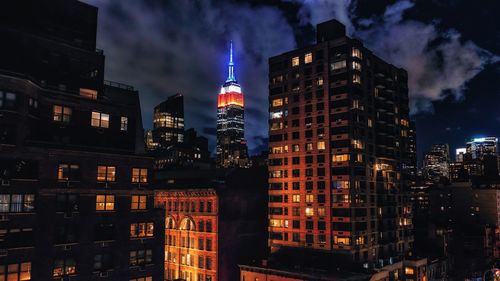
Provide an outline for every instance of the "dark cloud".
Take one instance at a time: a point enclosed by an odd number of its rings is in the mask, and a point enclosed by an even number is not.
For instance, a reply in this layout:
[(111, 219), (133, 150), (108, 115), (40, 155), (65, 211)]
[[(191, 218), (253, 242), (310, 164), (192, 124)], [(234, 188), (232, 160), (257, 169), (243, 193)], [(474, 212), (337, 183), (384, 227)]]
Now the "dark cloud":
[[(151, 127), (152, 108), (168, 96), (179, 92), (185, 95), (186, 126), (194, 127), (199, 131), (213, 136), (215, 125), (217, 93), (226, 76), (226, 65), (228, 57), (228, 41), (233, 40), (235, 49), (236, 75), (245, 94), (246, 104), (246, 138), (253, 141), (256, 136), (267, 136), (267, 119), (267, 58), (291, 49), (295, 46), (294, 32), (278, 8), (262, 6), (254, 7), (244, 4), (237, 4), (226, 1), (213, 0), (151, 1), (126, 1), (116, 0), (108, 1), (88, 0), (87, 2), (99, 7), (98, 46), (106, 51), (106, 78), (134, 85), (140, 92), (144, 124), (146, 128)], [(256, 151), (261, 144), (249, 141), (250, 151)], [(215, 140), (210, 138), (211, 145), (213, 149)]]
[(370, 18), (356, 18), (355, 12), (355, 2), (350, 0), (333, 1), (315, 0), (293, 0), (302, 4), (301, 14), (305, 23), (315, 24), (332, 18), (336, 18), (345, 23), (348, 31), (352, 36), (360, 38), (374, 53), (391, 63), (407, 70), (409, 74), (409, 86), (412, 114), (421, 111), (432, 111), (432, 101), (441, 100), (448, 95), (452, 95), (457, 99), (461, 99), (467, 82), (473, 78), (488, 65), (498, 61), (499, 57), (479, 47), (473, 42), (464, 40), (456, 30), (443, 30), (439, 28), (437, 21), (427, 23), (403, 18), (405, 12), (414, 7), (415, 3), (407, 0), (400, 0), (387, 7), (382, 15), (376, 15)]
[[(375, 54), (392, 63), (408, 70), (410, 91), (413, 112), (422, 111), (432, 111), (431, 102), (450, 96), (460, 99), (468, 81), (475, 77), (487, 64), (498, 59), (493, 54), (466, 40), (455, 30), (440, 28), (437, 21), (422, 22), (405, 18), (406, 12), (414, 8), (414, 2), (401, 0), (383, 9), (381, 14), (359, 18), (356, 14), (356, 2), (349, 0), (282, 0), (283, 5), (293, 5), (295, 12), (284, 14), (281, 8), (264, 3), (253, 5), (227, 0), (187, 0), (177, 1), (85, 0), (89, 3), (99, 7), (98, 38), (98, 47), (104, 49), (106, 56), (106, 78), (134, 85), (140, 92), (145, 128), (151, 128), (152, 108), (168, 96), (179, 92), (185, 95), (186, 127), (192, 127), (209, 136), (212, 150), (215, 142), (216, 99), (221, 83), (225, 80), (228, 42), (233, 39), (235, 49), (236, 75), (245, 93), (246, 111), (246, 134), (251, 152), (258, 153), (267, 143), (267, 117), (268, 73), (267, 58), (293, 49), (297, 42), (302, 43), (310, 39), (311, 26), (321, 21), (336, 18), (345, 24), (350, 35), (361, 39)], [(290, 20), (291, 13), (296, 20)]]

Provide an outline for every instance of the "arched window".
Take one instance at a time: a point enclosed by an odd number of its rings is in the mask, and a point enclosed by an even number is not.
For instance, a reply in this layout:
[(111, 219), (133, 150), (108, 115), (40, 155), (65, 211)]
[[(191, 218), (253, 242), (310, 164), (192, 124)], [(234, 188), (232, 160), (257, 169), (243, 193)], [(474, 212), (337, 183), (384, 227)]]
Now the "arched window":
[(176, 228), (176, 224), (174, 218), (169, 216), (166, 218), (166, 222), (165, 227), (167, 229), (174, 229)]
[(194, 231), (195, 229), (195, 224), (191, 218), (187, 217), (184, 217), (186, 218), (183, 218), (180, 225), (180, 229), (183, 230), (189, 230)]

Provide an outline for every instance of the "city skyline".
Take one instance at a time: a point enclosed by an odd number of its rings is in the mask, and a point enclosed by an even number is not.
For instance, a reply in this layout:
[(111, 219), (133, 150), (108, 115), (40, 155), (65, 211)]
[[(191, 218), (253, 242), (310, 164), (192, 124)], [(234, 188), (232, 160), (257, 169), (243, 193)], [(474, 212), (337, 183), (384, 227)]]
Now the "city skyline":
[[(425, 2), (396, 1), (376, 3), (344, 1), (323, 4), (322, 9), (315, 9), (301, 1), (282, 2), (250, 1), (205, 1), (199, 7), (188, 1), (178, 7), (161, 2), (143, 3), (85, 1), (99, 7), (98, 48), (111, 49), (118, 47), (117, 42), (128, 45), (120, 52), (109, 55), (106, 69), (112, 79), (119, 81), (132, 81), (140, 91), (145, 120), (150, 120), (151, 108), (167, 96), (179, 92), (184, 94), (186, 99), (186, 127), (192, 127), (210, 139), (210, 152), (215, 153), (216, 96), (217, 89), (224, 72), (227, 55), (227, 42), (234, 40), (241, 81), (246, 93), (246, 117), (247, 137), (250, 154), (256, 154), (265, 149), (267, 142), (266, 129), (266, 81), (267, 77), (266, 58), (312, 43), (311, 32), (315, 23), (334, 17), (346, 24), (349, 35), (366, 40), (374, 53), (394, 64), (405, 68), (409, 71), (412, 118), (417, 119), (418, 141), (419, 158), (434, 142), (448, 142), (453, 150), (467, 138), (483, 135), (500, 135), (497, 124), (498, 118), (494, 112), (478, 111), (479, 108), (492, 106), (488, 99), (496, 99), (493, 93), (499, 91), (498, 83), (490, 83), (498, 69), (498, 47), (490, 37), (474, 32), (477, 27), (496, 35), (497, 30), (476, 12), (461, 20), (469, 24), (461, 24), (452, 16), (465, 14), (467, 10), (478, 11), (478, 8), (464, 2), (438, 5)], [(405, 32), (414, 32), (424, 44), (412, 50), (413, 41), (383, 39), (385, 33), (395, 38), (404, 37)], [(183, 23), (177, 34), (171, 26), (173, 20)], [(423, 61), (416, 66), (407, 65), (419, 57)], [(492, 3), (491, 10), (483, 7), (482, 14), (495, 10)], [(194, 16), (200, 21), (194, 24), (188, 20)], [(427, 50), (423, 48), (432, 44), (437, 47)], [(137, 39), (123, 41), (126, 35)], [(122, 26), (128, 27), (126, 32), (117, 29)], [(372, 43), (381, 41), (386, 47)], [(441, 57), (441, 65), (433, 64)], [(145, 129), (151, 125), (144, 120)], [(254, 16), (262, 20), (252, 22)], [(493, 122), (479, 122), (486, 118)], [(452, 15), (443, 15), (443, 9)], [(204, 51), (195, 48), (201, 44)], [(138, 59), (122, 59), (122, 56)]]

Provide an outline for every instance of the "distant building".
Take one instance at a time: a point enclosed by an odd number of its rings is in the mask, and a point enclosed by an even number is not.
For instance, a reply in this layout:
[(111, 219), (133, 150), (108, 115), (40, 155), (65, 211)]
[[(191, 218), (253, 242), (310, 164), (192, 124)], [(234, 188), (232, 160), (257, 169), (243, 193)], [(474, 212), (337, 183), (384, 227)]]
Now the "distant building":
[(450, 179), (449, 178), (449, 164), (450, 160), (449, 153), (449, 148), (448, 144), (433, 144), (430, 151), (424, 154), (423, 166), (425, 177), (435, 183)]
[(464, 160), (464, 156), (467, 152), (467, 149), (465, 148), (457, 148), (456, 151), (455, 158), (455, 162), (463, 162)]
[(483, 160), (484, 156), (488, 155), (492, 155), (497, 156), (498, 154), (498, 138), (489, 136), (491, 137), (474, 138), (466, 143), (466, 150), (468, 159), (476, 160), (475, 159)]
[(231, 41), (230, 52), (230, 57), (228, 67), (228, 76), (218, 95), (217, 112), (217, 136), (216, 159), (218, 167), (226, 168), (231, 167), (249, 167), (248, 150), (245, 138), (244, 103), (244, 96), (240, 86), (236, 80), (234, 72), (233, 50)]
[(177, 94), (166, 98), (168, 99), (155, 106), (153, 114), (153, 129), (151, 130), (152, 142), (157, 144), (161, 148), (165, 148), (173, 144), (182, 143), (184, 139), (184, 99), (182, 94)]
[(184, 99), (182, 94), (175, 94), (154, 108), (153, 125), (153, 129), (147, 132), (146, 137), (146, 144), (151, 156), (155, 157), (154, 164), (155, 170), (170, 169), (175, 169), (187, 167), (199, 167), (208, 168), (211, 164), (208, 147), (208, 139), (202, 136), (198, 136), (196, 131), (193, 129), (184, 130)]
[[(211, 281), (224, 280), (239, 280), (239, 274), (238, 263), (249, 261), (266, 254), (267, 175), (265, 167), (245, 169), (213, 170), (201, 175), (196, 171), (183, 171), (172, 173), (170, 178), (164, 183), (165, 189), (157, 190), (155, 200), (157, 206), (165, 208), (166, 212), (165, 245), (165, 280), (207, 280)], [(188, 172), (184, 177), (181, 172)], [(193, 173), (197, 173), (198, 178), (194, 177)]]

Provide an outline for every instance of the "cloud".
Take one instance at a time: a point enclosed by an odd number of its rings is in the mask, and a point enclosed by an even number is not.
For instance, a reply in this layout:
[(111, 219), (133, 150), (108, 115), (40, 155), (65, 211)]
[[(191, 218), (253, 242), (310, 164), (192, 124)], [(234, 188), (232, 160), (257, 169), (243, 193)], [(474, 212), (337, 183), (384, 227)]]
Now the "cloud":
[[(409, 75), (409, 89), (412, 113), (423, 111), (432, 111), (432, 101), (440, 100), (451, 94), (457, 99), (462, 99), (466, 83), (478, 74), (487, 64), (499, 61), (498, 57), (481, 48), (471, 41), (464, 41), (456, 30), (440, 30), (437, 22), (425, 23), (414, 20), (404, 19), (404, 13), (415, 6), (414, 2), (403, 0), (398, 1), (392, 5), (387, 6), (383, 15), (370, 18), (356, 18), (354, 11), (355, 2), (349, 0), (339, 1), (313, 0), (294, 0), (302, 5), (300, 15), (302, 15), (303, 21), (314, 25), (322, 21), (335, 18), (346, 24), (349, 34), (362, 40), (365, 45), (377, 55), (389, 62), (408, 71)], [(314, 15), (308, 17), (304, 15)]]
[[(180, 92), (185, 95), (185, 115), (187, 127), (194, 127), (200, 132), (211, 135), (216, 125), (216, 101), (220, 86), (226, 80), (229, 40), (233, 40), (235, 49), (236, 77), (244, 90), (247, 115), (246, 126), (246, 139), (251, 140), (267, 135), (268, 57), (293, 49), (295, 45), (294, 32), (279, 9), (264, 6), (252, 7), (246, 4), (235, 4), (228, 1), (212, 0), (154, 1), (87, 0), (85, 2), (99, 7), (98, 24), (98, 47), (105, 51), (106, 59), (106, 78), (133, 85), (139, 90), (140, 94), (144, 124), (146, 128), (151, 128), (153, 107), (170, 95)], [(262, 147), (262, 143), (249, 142), (250, 151), (257, 152)], [(210, 147), (214, 149), (215, 139), (210, 137)]]

